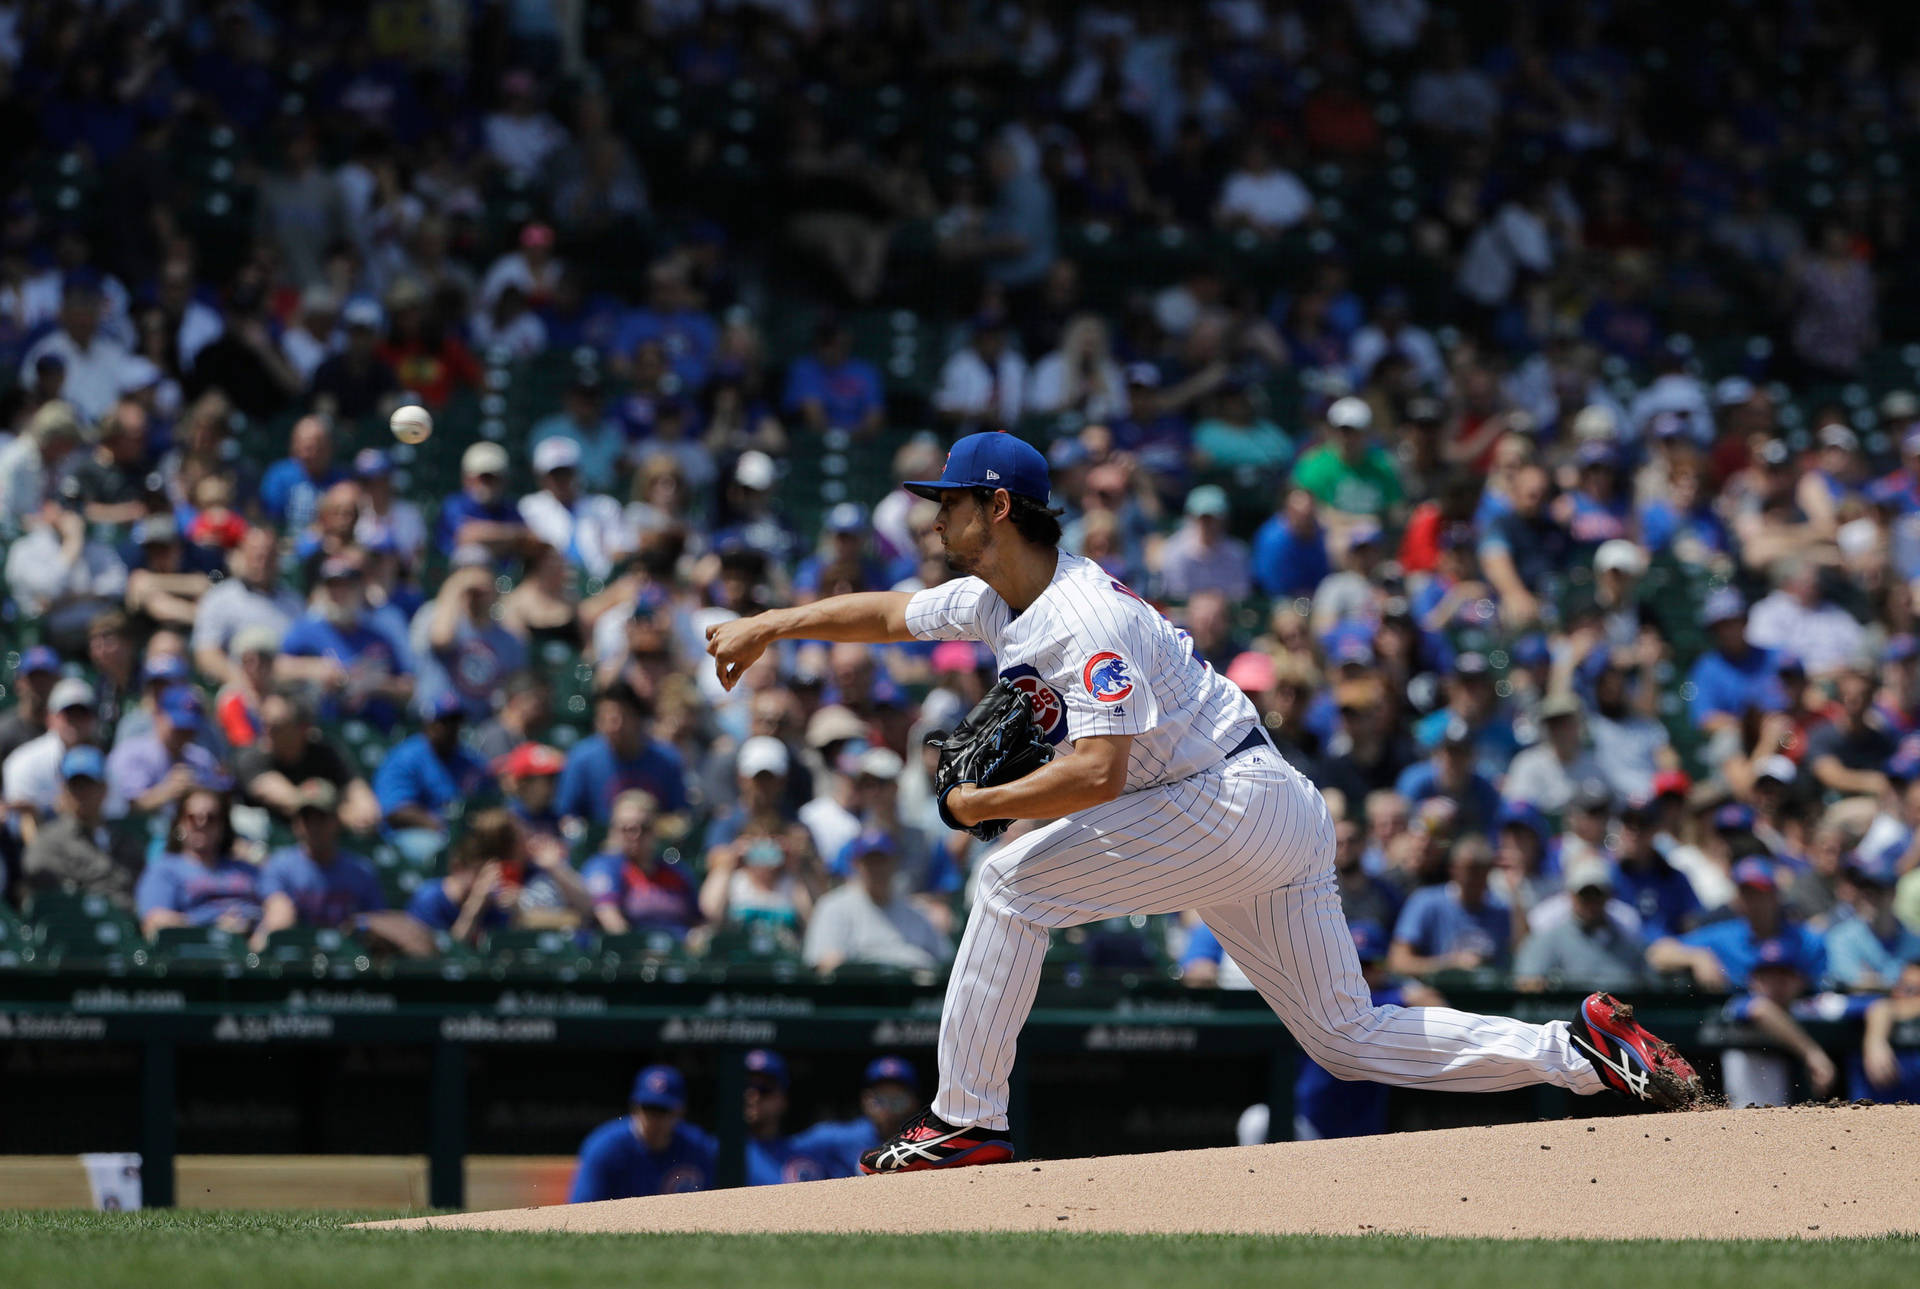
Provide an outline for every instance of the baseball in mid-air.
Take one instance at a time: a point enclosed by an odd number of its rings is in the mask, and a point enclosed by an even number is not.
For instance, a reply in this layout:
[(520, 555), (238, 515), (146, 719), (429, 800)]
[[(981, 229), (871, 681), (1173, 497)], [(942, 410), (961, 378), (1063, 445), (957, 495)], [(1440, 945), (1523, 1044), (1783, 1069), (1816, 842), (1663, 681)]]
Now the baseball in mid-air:
[(433, 432), (433, 421), (430, 413), (423, 406), (409, 405), (395, 409), (390, 418), (390, 427), (395, 437), (405, 444), (416, 445), (425, 441)]

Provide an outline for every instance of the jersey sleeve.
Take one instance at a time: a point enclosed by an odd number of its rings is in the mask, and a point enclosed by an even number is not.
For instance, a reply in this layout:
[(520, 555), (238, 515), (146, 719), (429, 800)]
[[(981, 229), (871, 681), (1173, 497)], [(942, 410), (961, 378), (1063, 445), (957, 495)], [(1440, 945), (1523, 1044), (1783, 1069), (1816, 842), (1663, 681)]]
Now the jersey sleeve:
[(985, 602), (989, 589), (981, 579), (967, 576), (913, 593), (907, 607), (906, 620), (909, 630), (916, 639), (935, 641), (954, 640), (987, 641), (984, 618)]
[(1069, 730), (1073, 739), (1105, 735), (1136, 735), (1148, 732), (1162, 722), (1161, 708), (1149, 677), (1149, 662), (1153, 655), (1146, 633), (1134, 628), (1124, 607), (1108, 613), (1091, 614), (1081, 638), (1087, 643), (1070, 646), (1065, 700)]

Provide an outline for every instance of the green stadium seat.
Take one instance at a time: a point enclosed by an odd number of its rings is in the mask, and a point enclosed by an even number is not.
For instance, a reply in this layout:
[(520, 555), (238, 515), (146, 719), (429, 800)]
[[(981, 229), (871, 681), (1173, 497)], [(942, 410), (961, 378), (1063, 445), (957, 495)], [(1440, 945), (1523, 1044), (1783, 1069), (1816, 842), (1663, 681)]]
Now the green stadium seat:
[(624, 969), (643, 964), (686, 960), (689, 956), (683, 938), (669, 931), (658, 929), (601, 936), (600, 951), (604, 960), (616, 969)]
[(486, 958), (492, 963), (518, 967), (558, 969), (578, 967), (599, 954), (598, 935), (558, 929), (496, 931), (487, 938), (484, 947)]
[(152, 957), (155, 962), (179, 968), (223, 971), (237, 969), (247, 964), (251, 955), (245, 937), (211, 927), (169, 927), (160, 929), (153, 940)]

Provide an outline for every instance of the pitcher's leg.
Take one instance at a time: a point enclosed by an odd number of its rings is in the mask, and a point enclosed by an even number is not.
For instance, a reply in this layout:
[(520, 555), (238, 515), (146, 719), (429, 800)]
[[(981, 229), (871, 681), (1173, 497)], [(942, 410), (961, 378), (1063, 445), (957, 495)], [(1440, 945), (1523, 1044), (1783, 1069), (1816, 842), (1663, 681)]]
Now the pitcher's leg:
[(1279, 773), (1224, 774), (1215, 772), (1122, 797), (1028, 833), (990, 855), (983, 866), (972, 911), (950, 977), (938, 1042), (939, 1090), (933, 1101), (934, 1114), (951, 1125), (1004, 1128), (1015, 1042), (1034, 1001), (1050, 930), (1125, 914), (1173, 912), (1224, 900), (1238, 900), (1279, 883), (1300, 857), (1272, 840), (1306, 828), (1319, 798), (1308, 790), (1276, 791)]
[(1373, 1006), (1329, 870), (1320, 880), (1259, 895), (1246, 902), (1204, 909), (1202, 916), (1308, 1055), (1337, 1077), (1405, 1086), (1432, 1086), (1461, 1091), (1499, 1091), (1545, 1082), (1589, 1095), (1605, 1088), (1590, 1062), (1572, 1046), (1566, 1021), (1539, 1025), (1445, 1008)]

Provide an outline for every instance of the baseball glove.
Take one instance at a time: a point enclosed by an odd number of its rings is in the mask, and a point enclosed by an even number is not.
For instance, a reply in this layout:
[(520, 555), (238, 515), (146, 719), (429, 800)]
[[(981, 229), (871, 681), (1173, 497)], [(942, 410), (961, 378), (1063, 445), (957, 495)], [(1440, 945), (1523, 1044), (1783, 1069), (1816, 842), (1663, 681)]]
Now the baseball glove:
[(990, 787), (1019, 779), (1051, 761), (1055, 751), (1039, 729), (1028, 697), (1004, 678), (997, 681), (954, 730), (937, 744), (941, 754), (933, 781), (941, 819), (951, 828), (965, 831), (984, 841), (996, 840), (1010, 825), (1010, 819), (984, 820), (965, 828), (947, 811), (947, 793), (964, 782)]

